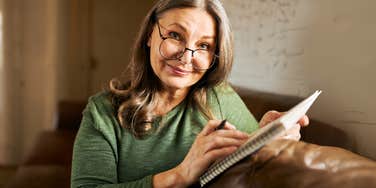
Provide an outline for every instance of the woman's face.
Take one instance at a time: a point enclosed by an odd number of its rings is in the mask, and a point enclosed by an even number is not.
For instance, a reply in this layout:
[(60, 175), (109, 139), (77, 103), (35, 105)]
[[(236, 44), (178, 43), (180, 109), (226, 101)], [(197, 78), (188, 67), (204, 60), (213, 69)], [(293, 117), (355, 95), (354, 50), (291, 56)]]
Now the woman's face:
[[(214, 53), (216, 45), (216, 32), (215, 21), (212, 16), (202, 9), (194, 8), (185, 8), (181, 9), (172, 9), (165, 12), (154, 27), (153, 31), (147, 45), (150, 47), (150, 58), (152, 69), (162, 83), (164, 89), (172, 90), (187, 89), (202, 78), (206, 71), (206, 70), (197, 69), (201, 67), (207, 68), (212, 62), (212, 57), (207, 56), (207, 52), (212, 52)], [(189, 49), (193, 50), (200, 49), (194, 52), (192, 57), (192, 51), (188, 50), (179, 58), (170, 54), (174, 53), (179, 45)], [(164, 37), (168, 37), (170, 39), (164, 41), (161, 37), (160, 34)], [(173, 58), (165, 58), (170, 56)]]

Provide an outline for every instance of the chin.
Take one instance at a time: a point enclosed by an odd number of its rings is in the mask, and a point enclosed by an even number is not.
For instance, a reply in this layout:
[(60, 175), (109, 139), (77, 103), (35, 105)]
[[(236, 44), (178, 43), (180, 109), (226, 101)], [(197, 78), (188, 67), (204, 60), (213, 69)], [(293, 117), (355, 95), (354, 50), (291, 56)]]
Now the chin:
[(170, 88), (179, 89), (184, 89), (189, 88), (195, 83), (186, 82), (188, 81), (176, 80), (171, 80), (167, 82), (165, 82), (165, 85)]

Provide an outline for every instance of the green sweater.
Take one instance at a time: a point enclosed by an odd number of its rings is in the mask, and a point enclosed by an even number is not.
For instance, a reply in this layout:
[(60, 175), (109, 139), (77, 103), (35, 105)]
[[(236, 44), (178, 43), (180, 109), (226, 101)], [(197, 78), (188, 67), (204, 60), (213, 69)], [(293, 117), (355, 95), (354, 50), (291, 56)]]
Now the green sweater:
[[(159, 125), (164, 122), (165, 126), (158, 132), (143, 139), (137, 139), (128, 132), (127, 130), (120, 126), (116, 118), (114, 110), (109, 100), (108, 93), (102, 92), (90, 98), (86, 108), (83, 113), (83, 117), (80, 128), (77, 135), (74, 146), (71, 179), (71, 187), (106, 187), (110, 188), (121, 187), (127, 188), (140, 187), (152, 188), (152, 175), (165, 171), (176, 166), (183, 160), (196, 136), (202, 129), (206, 125), (207, 121), (199, 111), (195, 110), (185, 101), (179, 104), (164, 116), (154, 121), (155, 125)], [(208, 93), (208, 99), (211, 109), (218, 119), (226, 119), (240, 130), (250, 133), (258, 128), (258, 124), (238, 95), (234, 91), (230, 86), (223, 86), (212, 89)]]

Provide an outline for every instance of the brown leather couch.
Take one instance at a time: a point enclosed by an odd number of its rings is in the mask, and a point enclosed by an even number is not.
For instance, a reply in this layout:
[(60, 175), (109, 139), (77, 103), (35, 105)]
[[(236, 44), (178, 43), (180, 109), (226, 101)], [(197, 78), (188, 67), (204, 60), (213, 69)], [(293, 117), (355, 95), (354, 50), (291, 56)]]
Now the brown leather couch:
[(338, 147), (321, 146), (307, 143), (301, 141), (299, 142), (291, 140), (280, 139), (272, 142), (261, 149), (255, 154), (250, 156), (234, 166), (230, 168), (211, 182), (208, 188), (220, 188), (224, 187), (243, 188), (338, 188), (376, 188), (376, 162)]
[[(353, 144), (343, 132), (330, 125), (315, 120), (311, 120), (310, 126), (302, 130), (302, 140), (317, 144), (331, 146), (336, 146), (336, 148), (329, 148), (322, 150), (329, 153), (326, 157), (320, 158), (315, 158), (315, 160), (324, 162), (321, 164), (333, 163), (334, 167), (330, 169), (312, 172), (312, 168), (304, 164), (307, 155), (314, 155), (316, 150), (314, 150), (315, 146), (300, 142), (293, 144), (289, 142), (285, 145), (278, 144), (261, 150), (266, 152), (260, 152), (252, 157), (259, 160), (258, 164), (264, 164), (263, 161), (270, 161), (264, 156), (271, 156), (283, 147), (287, 147), (294, 148), (285, 151), (293, 151), (293, 153), (300, 153), (299, 157), (294, 156), (286, 157), (284, 152), (276, 157), (272, 157), (271, 163), (266, 164), (267, 170), (252, 165), (246, 160), (235, 166), (224, 175), (212, 186), (217, 187), (225, 187), (229, 186), (242, 187), (285, 187), (289, 181), (294, 186), (295, 177), (308, 178), (304, 176), (316, 176), (322, 172), (328, 173), (336, 166), (351, 165), (353, 160), (366, 159), (347, 151), (336, 149), (340, 147), (357, 151)], [(34, 145), (34, 149), (25, 156), (25, 160), (19, 167), (16, 174), (10, 181), (6, 187), (11, 188), (27, 187), (32, 188), (36, 187), (40, 188), (45, 187), (68, 188), (70, 184), (70, 169), (73, 144), (75, 135), (81, 119), (81, 113), (84, 108), (86, 102), (60, 102), (58, 106), (58, 119), (55, 131), (42, 131)], [(285, 111), (300, 101), (300, 98), (279, 95), (236, 88), (238, 92), (255, 117), (259, 120), (265, 112), (272, 109), (280, 111)], [(281, 183), (277, 184), (266, 184), (271, 182), (277, 177)], [(343, 152), (350, 154), (338, 159), (337, 154)], [(375, 164), (371, 160), (363, 164)], [(324, 180), (332, 179), (323, 177)], [(294, 169), (292, 172), (287, 169)], [(224, 180), (228, 184), (223, 184)]]

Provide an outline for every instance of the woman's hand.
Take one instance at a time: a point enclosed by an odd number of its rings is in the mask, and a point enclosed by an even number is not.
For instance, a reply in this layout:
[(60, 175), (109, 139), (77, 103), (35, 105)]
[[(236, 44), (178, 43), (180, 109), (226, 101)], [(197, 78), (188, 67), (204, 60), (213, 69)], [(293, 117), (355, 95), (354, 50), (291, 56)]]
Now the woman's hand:
[(211, 120), (198, 135), (185, 158), (176, 168), (172, 169), (177, 177), (179, 183), (175, 186), (182, 187), (186, 187), (196, 182), (199, 178), (211, 164), (219, 158), (222, 158), (232, 153), (249, 138), (248, 134), (244, 133), (240, 131), (236, 130), (235, 126), (231, 125), (230, 123), (226, 123), (223, 129), (217, 130), (216, 131), (216, 127), (222, 122), (218, 120)]
[[(307, 126), (309, 123), (309, 119), (305, 114), (298, 122), (298, 123), (294, 125), (291, 129), (286, 131), (282, 138), (288, 139), (299, 140), (301, 136), (300, 134), (300, 130), (301, 126)], [(269, 112), (265, 113), (259, 123), (260, 127), (262, 127), (273, 121), (278, 118), (284, 114), (283, 112), (273, 111), (267, 111)]]

